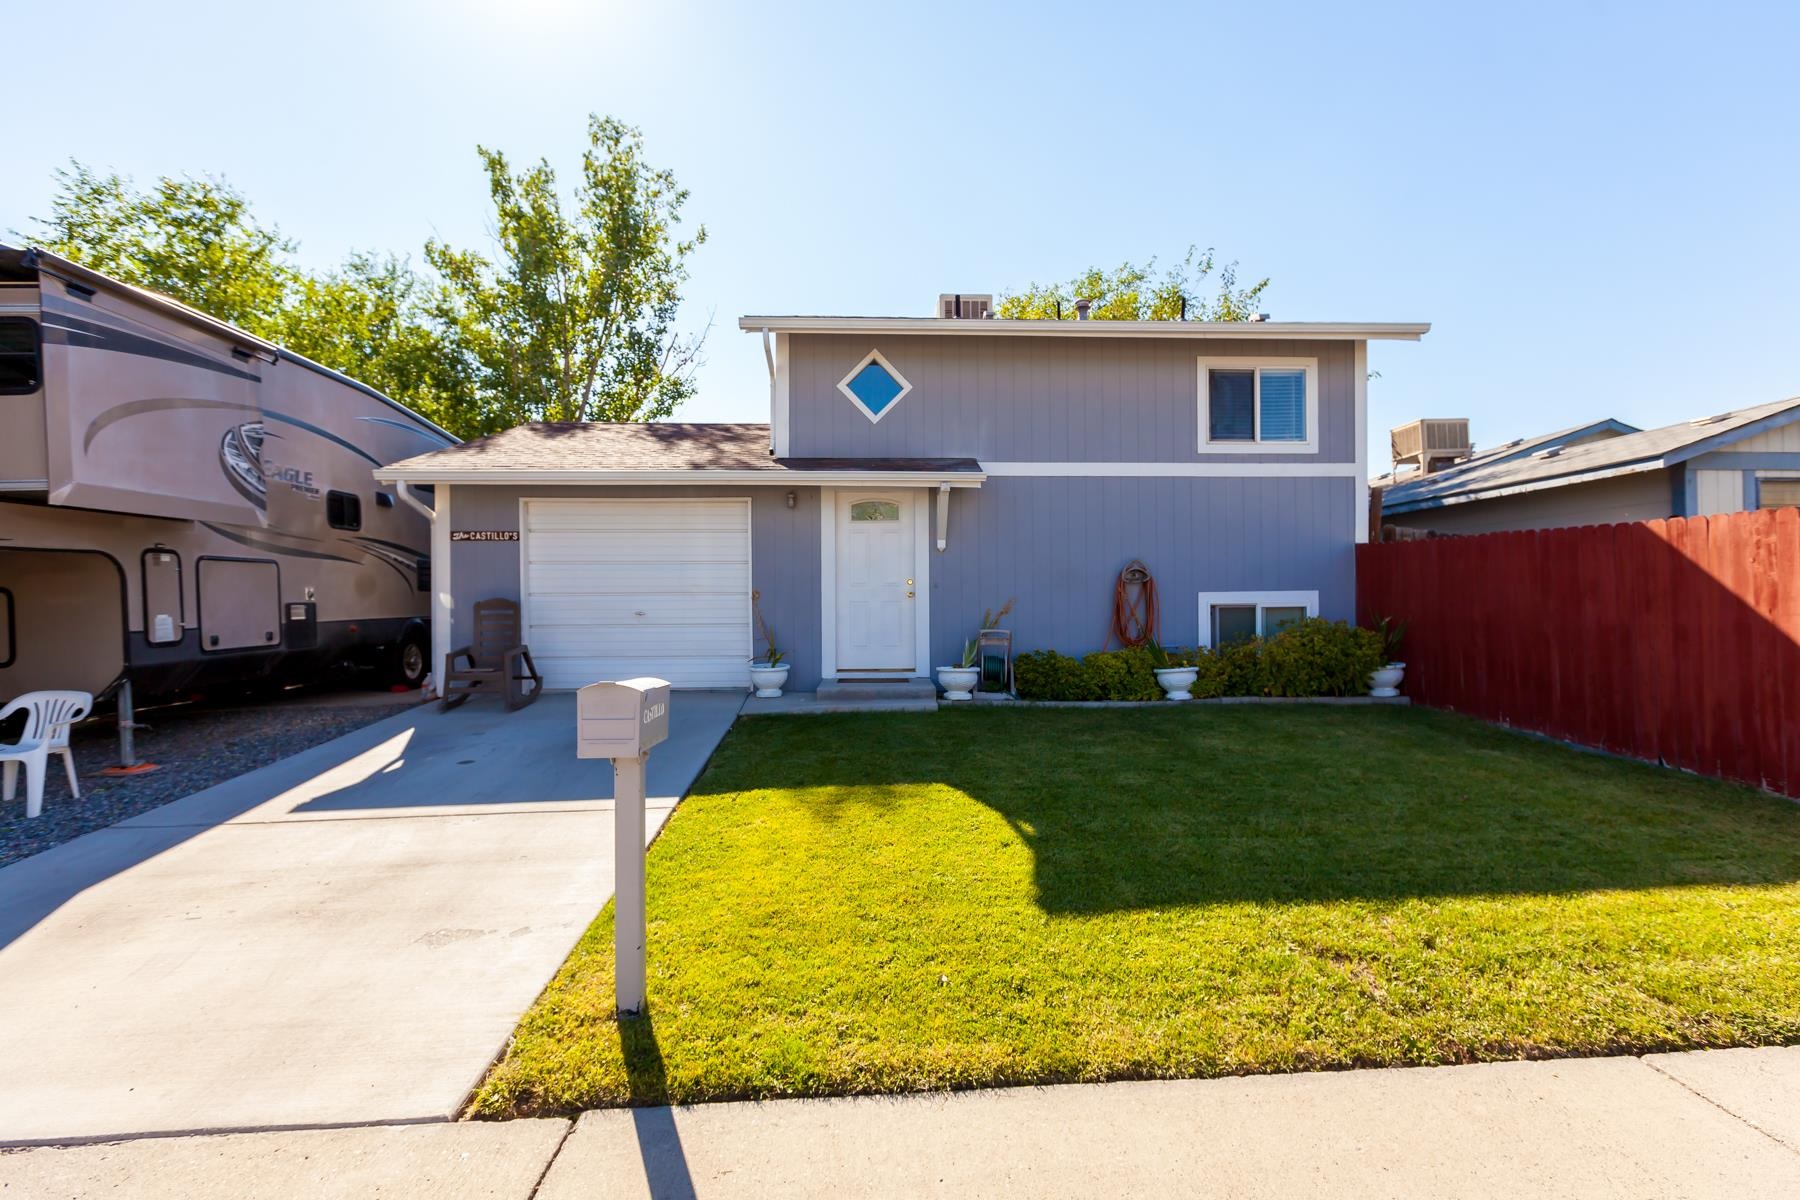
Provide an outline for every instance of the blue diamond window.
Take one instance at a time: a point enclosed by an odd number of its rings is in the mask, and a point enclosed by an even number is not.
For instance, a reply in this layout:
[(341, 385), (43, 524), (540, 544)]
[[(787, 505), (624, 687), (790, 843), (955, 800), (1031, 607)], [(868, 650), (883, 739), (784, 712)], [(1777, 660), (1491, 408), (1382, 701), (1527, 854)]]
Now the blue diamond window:
[(871, 422), (879, 421), (903, 397), (910, 391), (911, 384), (877, 351), (872, 351), (838, 385), (840, 390), (860, 407)]

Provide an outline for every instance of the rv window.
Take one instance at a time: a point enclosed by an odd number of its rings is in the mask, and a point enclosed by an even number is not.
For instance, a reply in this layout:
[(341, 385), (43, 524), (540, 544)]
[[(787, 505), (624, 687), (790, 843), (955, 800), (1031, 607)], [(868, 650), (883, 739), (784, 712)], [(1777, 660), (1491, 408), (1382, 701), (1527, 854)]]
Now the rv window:
[(334, 528), (349, 530), (359, 530), (362, 524), (360, 498), (353, 494), (334, 490), (327, 493), (327, 516), (329, 525)]
[(8, 589), (0, 586), (0, 668), (11, 667), (15, 657), (15, 635), (13, 601), (13, 593)]
[(41, 383), (39, 330), (36, 322), (27, 317), (0, 317), (0, 394), (23, 394), (37, 391)]

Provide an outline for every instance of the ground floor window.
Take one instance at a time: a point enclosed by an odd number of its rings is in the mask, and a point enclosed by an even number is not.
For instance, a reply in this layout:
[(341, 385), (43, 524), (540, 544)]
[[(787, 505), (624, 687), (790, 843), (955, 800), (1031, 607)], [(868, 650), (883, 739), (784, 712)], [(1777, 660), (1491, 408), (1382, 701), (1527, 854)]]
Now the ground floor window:
[(1218, 648), (1260, 636), (1271, 636), (1287, 626), (1306, 618), (1318, 615), (1318, 591), (1312, 591), (1203, 593), (1199, 597), (1199, 628), (1201, 645)]
[(1759, 473), (1756, 482), (1756, 507), (1763, 510), (1787, 507), (1800, 507), (1800, 474), (1778, 473)]

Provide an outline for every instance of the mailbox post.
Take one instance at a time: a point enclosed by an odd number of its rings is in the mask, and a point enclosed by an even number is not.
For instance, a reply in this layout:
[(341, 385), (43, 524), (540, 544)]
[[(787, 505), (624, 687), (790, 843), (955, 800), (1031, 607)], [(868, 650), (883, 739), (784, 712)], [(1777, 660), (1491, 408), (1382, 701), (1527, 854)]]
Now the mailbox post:
[(646, 1001), (647, 979), (646, 954), (647, 929), (645, 874), (645, 775), (649, 751), (668, 737), (670, 683), (649, 677), (591, 684), (579, 690), (577, 700), (577, 758), (610, 758), (614, 772), (615, 840), (615, 977), (616, 1007), (621, 1014), (642, 1012)]

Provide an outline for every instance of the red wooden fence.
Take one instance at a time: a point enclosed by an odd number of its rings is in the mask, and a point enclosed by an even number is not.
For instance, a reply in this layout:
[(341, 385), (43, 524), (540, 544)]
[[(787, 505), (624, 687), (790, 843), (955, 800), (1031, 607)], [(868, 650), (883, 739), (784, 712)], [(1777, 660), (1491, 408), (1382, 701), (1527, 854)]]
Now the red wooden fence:
[(1419, 703), (1455, 710), (1607, 750), (1800, 796), (1800, 509), (1779, 510), (1617, 525), (1441, 538), (1358, 546), (1358, 618), (1367, 625), (1384, 616), (1410, 621), (1401, 656), (1409, 664), (1403, 689)]

